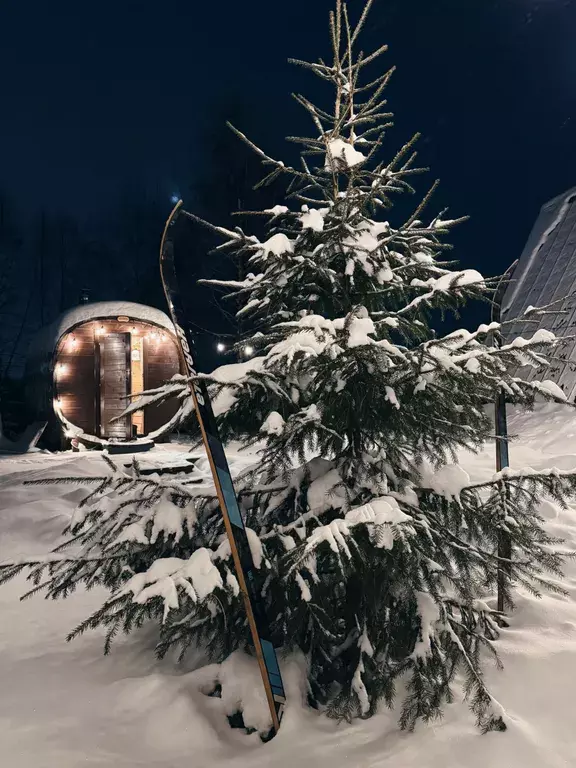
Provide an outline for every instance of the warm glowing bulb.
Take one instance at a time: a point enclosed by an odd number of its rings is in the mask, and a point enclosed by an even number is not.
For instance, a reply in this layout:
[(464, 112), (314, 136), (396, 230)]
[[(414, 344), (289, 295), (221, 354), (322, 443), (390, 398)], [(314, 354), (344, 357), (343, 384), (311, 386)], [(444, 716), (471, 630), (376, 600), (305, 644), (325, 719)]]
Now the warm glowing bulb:
[(245, 356), (251, 356), (254, 352), (254, 348), (250, 345), (246, 345), (244, 348), (244, 352)]
[(102, 324), (100, 327), (96, 329), (96, 333), (97, 335), (101, 335), (105, 334), (105, 328)]
[(132, 333), (135, 335), (137, 335), (139, 332), (135, 325), (134, 327), (133, 325), (132, 329)]
[(216, 346), (217, 351), (221, 353), (225, 351), (226, 347), (225, 346), (222, 342), (218, 342)]
[(57, 372), (60, 376), (61, 375), (65, 374), (67, 370), (67, 366), (63, 363), (59, 363), (57, 367)]

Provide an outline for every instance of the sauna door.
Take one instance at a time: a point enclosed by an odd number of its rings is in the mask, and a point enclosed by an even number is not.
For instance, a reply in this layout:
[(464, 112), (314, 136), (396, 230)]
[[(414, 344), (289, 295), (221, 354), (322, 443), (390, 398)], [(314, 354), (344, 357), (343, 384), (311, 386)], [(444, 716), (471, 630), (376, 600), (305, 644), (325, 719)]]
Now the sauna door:
[(109, 333), (97, 342), (97, 380), (99, 384), (99, 436), (105, 438), (113, 438), (121, 440), (131, 439), (131, 420), (129, 416), (113, 422), (110, 421), (121, 414), (129, 403), (128, 397), (131, 390), (131, 380), (130, 333)]

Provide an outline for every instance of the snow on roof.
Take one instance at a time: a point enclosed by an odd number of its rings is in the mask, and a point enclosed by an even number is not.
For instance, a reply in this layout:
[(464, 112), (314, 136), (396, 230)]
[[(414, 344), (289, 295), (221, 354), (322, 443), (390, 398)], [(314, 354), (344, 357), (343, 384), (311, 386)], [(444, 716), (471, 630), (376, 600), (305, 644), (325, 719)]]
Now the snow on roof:
[[(576, 188), (572, 188), (544, 205), (534, 226), (502, 302), (502, 314), (509, 314), (513, 317), (519, 317), (527, 305), (526, 299), (530, 296), (533, 305), (540, 306), (549, 302), (553, 294), (553, 289), (557, 287), (560, 281), (565, 285), (565, 270), (558, 272), (556, 282), (553, 287), (550, 282), (551, 270), (562, 255), (563, 248), (552, 248), (559, 235), (564, 236), (560, 231), (567, 218), (576, 197)], [(564, 262), (573, 256), (573, 247), (570, 242), (564, 256)], [(570, 286), (566, 286), (565, 293), (567, 293)], [(543, 300), (542, 293), (546, 294)]]
[(576, 186), (574, 186), (553, 198), (545, 203), (541, 206), (541, 210), (547, 210), (547, 209), (555, 206), (558, 202), (562, 200), (567, 196), (576, 193)]
[(62, 336), (80, 324), (94, 320), (124, 316), (132, 320), (146, 322), (163, 328), (174, 334), (174, 327), (169, 317), (162, 311), (156, 308), (129, 301), (107, 301), (103, 302), (92, 302), (79, 305), (64, 312), (51, 324), (41, 329), (31, 343), (28, 356), (29, 362), (33, 359), (50, 357)]
[[(576, 186), (544, 204), (539, 214), (502, 301), (502, 319), (507, 323), (502, 330), (507, 343), (519, 336), (530, 337), (538, 327), (553, 332), (557, 337), (565, 340), (552, 360), (549, 367), (538, 372), (529, 366), (520, 367), (514, 374), (527, 379), (550, 379), (561, 387), (571, 401), (576, 394), (576, 343), (573, 339), (576, 332), (576, 246), (573, 235), (576, 224)], [(524, 318), (529, 307), (549, 306), (546, 314), (539, 316), (535, 325), (534, 318)]]

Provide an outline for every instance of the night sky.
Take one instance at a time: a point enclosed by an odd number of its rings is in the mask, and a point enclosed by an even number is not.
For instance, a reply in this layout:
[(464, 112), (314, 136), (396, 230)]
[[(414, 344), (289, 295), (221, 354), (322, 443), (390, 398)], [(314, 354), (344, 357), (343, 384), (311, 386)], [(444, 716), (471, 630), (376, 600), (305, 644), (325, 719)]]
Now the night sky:
[[(118, 0), (93, 3), (3, 0), (0, 11), (0, 70), (2, 77), (0, 132), (0, 191), (33, 213), (41, 209), (92, 218), (112, 208), (127, 188), (134, 184), (152, 188), (165, 201), (167, 214), (172, 194), (184, 194), (195, 175), (206, 174), (207, 157), (202, 141), (208, 117), (229, 100), (244, 105), (257, 141), (276, 152), (284, 135), (308, 130), (307, 117), (291, 99), (291, 90), (303, 91), (313, 99), (321, 98), (322, 88), (313, 77), (287, 64), (287, 57), (310, 58), (329, 55), (327, 16), (333, 0), (294, 0), (290, 3), (170, 0)], [(384, 64), (399, 67), (388, 94), (397, 121), (386, 148), (390, 155), (417, 130), (423, 134), (421, 159), (443, 183), (435, 207), (450, 205), (450, 214), (472, 216), (456, 237), (457, 255), (465, 267), (473, 266), (488, 274), (499, 273), (518, 257), (541, 204), (576, 184), (576, 2), (567, 0), (377, 0), (365, 36), (366, 47), (389, 42)], [(361, 10), (361, 0), (349, 0), (353, 17)]]

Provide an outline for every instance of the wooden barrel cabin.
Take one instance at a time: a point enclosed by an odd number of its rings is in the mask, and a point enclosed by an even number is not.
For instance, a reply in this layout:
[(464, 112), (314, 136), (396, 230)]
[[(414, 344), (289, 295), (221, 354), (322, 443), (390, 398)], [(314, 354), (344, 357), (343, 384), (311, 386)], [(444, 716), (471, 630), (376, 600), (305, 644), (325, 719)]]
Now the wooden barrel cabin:
[(127, 443), (150, 444), (168, 431), (180, 404), (176, 399), (154, 405), (119, 419), (134, 394), (160, 386), (176, 374), (185, 372), (183, 362), (172, 324), (167, 315), (158, 309), (130, 302), (95, 302), (82, 304), (62, 314), (55, 322), (41, 330), (31, 345), (26, 371), (28, 401), (35, 420), (48, 422), (43, 442), (49, 447), (61, 447), (71, 440), (95, 447), (103, 447), (109, 443)]

